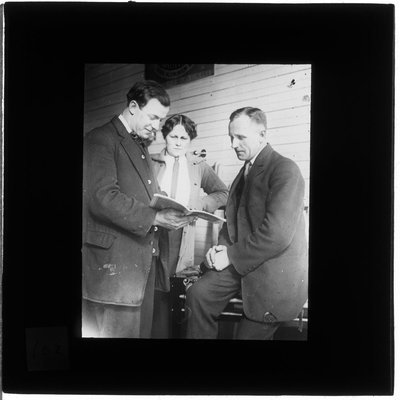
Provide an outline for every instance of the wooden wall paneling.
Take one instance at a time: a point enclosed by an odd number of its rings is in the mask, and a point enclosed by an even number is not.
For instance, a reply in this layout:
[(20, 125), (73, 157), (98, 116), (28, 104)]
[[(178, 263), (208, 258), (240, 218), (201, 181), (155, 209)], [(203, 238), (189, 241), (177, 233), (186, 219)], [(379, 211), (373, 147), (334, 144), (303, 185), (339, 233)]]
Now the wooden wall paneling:
[[(241, 77), (234, 73), (232, 76), (223, 76), (221, 77), (215, 76), (210, 79), (204, 78), (204, 85), (193, 87), (180, 86), (179, 89), (170, 89), (169, 92), (171, 97), (174, 101), (175, 106), (179, 108), (181, 102), (185, 108), (193, 103), (205, 101), (201, 96), (214, 95), (215, 97), (235, 91), (235, 95), (242, 90), (249, 92), (254, 84), (256, 88), (267, 88), (279, 85), (282, 81), (285, 85), (289, 85), (294, 88), (302, 81), (309, 79), (309, 69), (303, 69), (295, 70), (284, 65), (281, 69), (275, 68), (267, 73), (263, 72), (259, 72), (256, 74), (249, 74), (249, 71)], [(295, 79), (296, 83), (291, 85), (292, 79)]]
[[(307, 66), (301, 65), (290, 66), (284, 65), (258, 65), (258, 66), (242, 68), (236, 65), (234, 67), (238, 70), (233, 73), (218, 75), (218, 74), (189, 83), (183, 85), (179, 85), (167, 90), (174, 103), (180, 100), (186, 101), (193, 97), (206, 93), (210, 93), (217, 92), (224, 89), (228, 89), (239, 84), (245, 84), (250, 83), (255, 80), (273, 78), (302, 70), (307, 71)], [(254, 78), (258, 74), (260, 78)]]
[(85, 81), (85, 94), (84, 133), (107, 122), (116, 114), (120, 113), (126, 102), (126, 94), (134, 82), (142, 80), (144, 76), (144, 65), (140, 64), (100, 64), (96, 65), (91, 65), (86, 74)]
[(106, 84), (101, 85), (88, 88), (87, 93), (87, 109), (93, 109), (98, 103), (101, 107), (101, 99), (116, 102), (114, 103), (121, 101), (121, 97), (117, 98), (117, 95), (121, 90), (125, 91), (123, 93), (122, 99), (125, 99), (128, 91), (134, 83), (138, 81), (143, 80), (144, 76), (144, 71), (129, 69), (126, 76), (117, 75), (114, 79)]
[[(282, 76), (277, 76), (261, 79), (254, 79), (249, 82), (238, 84), (237, 81), (228, 85), (223, 89), (217, 89), (214, 84), (213, 90), (195, 96), (185, 97), (180, 100), (176, 100), (172, 102), (171, 113), (182, 113), (196, 111), (205, 108), (209, 108), (229, 104), (233, 102), (250, 101), (259, 98), (270, 98), (277, 94), (294, 91), (296, 89), (309, 88), (310, 79), (308, 71), (299, 71), (286, 74)], [(292, 85), (293, 79), (296, 83)]]
[(103, 75), (103, 76), (114, 70), (127, 66), (132, 65), (132, 64), (111, 63), (107, 63), (105, 64), (87, 64), (85, 65), (86, 77), (86, 81), (89, 82), (95, 78), (96, 78)]
[[(258, 66), (258, 64), (216, 64), (215, 67), (215, 73), (216, 75), (220, 75), (228, 73), (231, 73), (232, 71), (241, 70), (253, 67)], [(270, 67), (270, 65), (266, 65), (266, 67)]]
[[(110, 64), (109, 70), (104, 70), (105, 69), (103, 65), (99, 65), (88, 77), (88, 79), (86, 79), (87, 87), (89, 91), (97, 88), (109, 86), (112, 82), (117, 81), (135, 74), (142, 73), (144, 72), (144, 66), (136, 64)], [(99, 74), (97, 72), (103, 69), (104, 72)]]

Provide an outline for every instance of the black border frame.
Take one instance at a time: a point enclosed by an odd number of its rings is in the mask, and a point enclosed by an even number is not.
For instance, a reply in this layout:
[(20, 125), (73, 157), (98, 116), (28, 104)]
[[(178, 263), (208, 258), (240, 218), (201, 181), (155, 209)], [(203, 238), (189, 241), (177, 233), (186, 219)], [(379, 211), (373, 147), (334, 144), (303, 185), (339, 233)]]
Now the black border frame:
[[(22, 393), (141, 394), (238, 394), (387, 395), (393, 393), (393, 145), (394, 7), (390, 5), (300, 4), (203, 4), (5, 3), (5, 128), (3, 322), (3, 391)], [(123, 62), (148, 63), (159, 62), (269, 63), (312, 63), (311, 172), (310, 203), (310, 321), (308, 342), (157, 341), (80, 339), (81, 190), (84, 64), (92, 62)], [(26, 328), (64, 326), (68, 331), (69, 364), (67, 369), (59, 371), (28, 371), (26, 365)]]

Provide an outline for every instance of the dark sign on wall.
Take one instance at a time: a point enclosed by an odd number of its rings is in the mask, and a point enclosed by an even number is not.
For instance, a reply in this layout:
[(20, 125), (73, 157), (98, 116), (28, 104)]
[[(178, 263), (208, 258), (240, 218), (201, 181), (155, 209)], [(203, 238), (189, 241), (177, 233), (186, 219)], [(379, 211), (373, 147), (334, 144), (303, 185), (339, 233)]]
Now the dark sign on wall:
[(214, 64), (145, 64), (145, 78), (148, 79), (154, 80), (160, 83), (165, 87), (170, 87), (175, 85), (189, 82), (209, 76), (214, 74)]

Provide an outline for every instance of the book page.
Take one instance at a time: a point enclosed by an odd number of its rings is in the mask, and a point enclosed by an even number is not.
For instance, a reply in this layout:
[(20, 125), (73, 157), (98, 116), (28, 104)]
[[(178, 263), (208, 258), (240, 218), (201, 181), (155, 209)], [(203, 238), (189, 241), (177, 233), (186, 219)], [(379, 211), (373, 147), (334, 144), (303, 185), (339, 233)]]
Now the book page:
[(160, 210), (168, 208), (171, 208), (182, 212), (186, 215), (193, 215), (213, 223), (225, 222), (225, 219), (213, 214), (200, 210), (190, 210), (182, 204), (175, 200), (169, 197), (159, 194), (155, 194), (153, 198), (150, 203), (150, 207)]

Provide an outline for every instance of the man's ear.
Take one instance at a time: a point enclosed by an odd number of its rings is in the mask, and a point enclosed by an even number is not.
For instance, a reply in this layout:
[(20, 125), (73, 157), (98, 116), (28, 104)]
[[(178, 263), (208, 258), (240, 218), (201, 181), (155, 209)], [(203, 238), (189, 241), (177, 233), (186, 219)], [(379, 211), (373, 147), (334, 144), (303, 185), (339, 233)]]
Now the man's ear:
[(266, 130), (262, 130), (261, 132), (260, 130), (260, 139), (262, 139), (262, 142), (266, 137)]
[(132, 100), (129, 104), (128, 108), (131, 115), (133, 115), (135, 112), (139, 107), (136, 101), (134, 100)]

